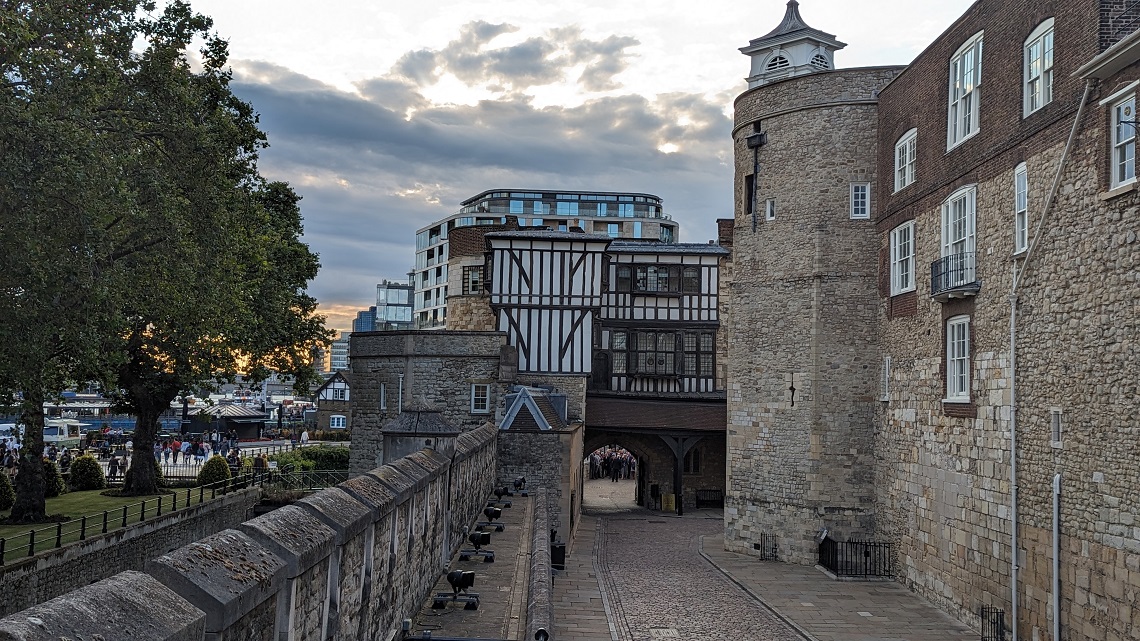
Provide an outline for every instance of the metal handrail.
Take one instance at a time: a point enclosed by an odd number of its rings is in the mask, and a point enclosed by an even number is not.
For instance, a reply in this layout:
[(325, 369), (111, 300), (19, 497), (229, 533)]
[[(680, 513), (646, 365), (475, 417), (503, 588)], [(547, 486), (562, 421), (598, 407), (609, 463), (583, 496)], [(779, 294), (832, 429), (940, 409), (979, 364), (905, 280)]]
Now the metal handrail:
[[(237, 490), (277, 484), (288, 489), (310, 491), (332, 486), (348, 480), (348, 472), (339, 470), (314, 470), (284, 471), (270, 470), (244, 472), (230, 479), (185, 489), (184, 499), (182, 489), (133, 504), (42, 527), (29, 529), (28, 533), (10, 537), (0, 537), (0, 568), (10, 559), (33, 556), (39, 551), (59, 548), (71, 543), (85, 540), (89, 537), (161, 517), (165, 514), (185, 509)], [(12, 545), (16, 540), (24, 540), (23, 545)]]
[(963, 252), (949, 255), (932, 262), (930, 266), (931, 272), (931, 293), (934, 295), (960, 287), (971, 285), (977, 282), (976, 254), (972, 252)]

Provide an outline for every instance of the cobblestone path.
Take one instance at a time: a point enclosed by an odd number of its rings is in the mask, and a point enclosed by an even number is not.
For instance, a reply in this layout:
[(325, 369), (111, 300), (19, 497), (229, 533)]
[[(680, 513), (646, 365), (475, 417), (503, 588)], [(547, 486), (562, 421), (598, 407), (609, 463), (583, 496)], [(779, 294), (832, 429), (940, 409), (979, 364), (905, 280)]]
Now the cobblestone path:
[[(682, 518), (644, 510), (632, 505), (632, 481), (613, 483), (601, 480), (588, 482), (585, 492), (587, 517), (580, 528), (594, 527), (592, 549), (576, 549), (574, 556), (595, 555), (594, 576), (600, 585), (601, 595), (610, 628), (607, 637), (619, 641), (656, 641), (660, 639), (681, 639), (709, 641), (803, 641), (803, 637), (721, 573), (699, 554), (699, 536), (721, 534), (723, 522), (719, 511), (695, 512)], [(573, 634), (572, 621), (566, 621), (561, 639), (596, 639), (598, 630), (591, 636)], [(578, 614), (586, 618), (592, 615), (583, 608)], [(567, 611), (562, 616), (573, 620), (575, 613)]]

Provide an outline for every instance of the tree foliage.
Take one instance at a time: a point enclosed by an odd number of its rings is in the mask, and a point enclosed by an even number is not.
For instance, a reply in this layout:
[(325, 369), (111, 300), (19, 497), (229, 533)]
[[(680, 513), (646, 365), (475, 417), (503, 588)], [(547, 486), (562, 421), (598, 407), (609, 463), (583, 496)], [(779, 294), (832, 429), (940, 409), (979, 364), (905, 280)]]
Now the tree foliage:
[(197, 478), (199, 485), (209, 485), (228, 481), (231, 477), (231, 472), (228, 463), (225, 458), (218, 455), (214, 455), (207, 460), (198, 474)]
[[(180, 392), (247, 371), (256, 377), (271, 369), (292, 375), (300, 387), (316, 375), (308, 361), (312, 348), (330, 339), (305, 288), (318, 269), (317, 259), (301, 241), (299, 198), (285, 183), (266, 182), (257, 170), (258, 151), (266, 144), (253, 109), (230, 92), (226, 42), (210, 32), (211, 21), (177, 0), (158, 11), (153, 3), (135, 0), (35, 1), (0, 0), (0, 307), (0, 392), (21, 406), (26, 426), (24, 462), (38, 460), (42, 452), (42, 404), (76, 381), (99, 381), (112, 393), (119, 409), (137, 415), (132, 468), (127, 472), (125, 492), (150, 493), (159, 485), (150, 450), (159, 415)], [(44, 479), (39, 473), (19, 474), (14, 519), (44, 518)], [(187, 53), (195, 43), (201, 46), (193, 60)]]

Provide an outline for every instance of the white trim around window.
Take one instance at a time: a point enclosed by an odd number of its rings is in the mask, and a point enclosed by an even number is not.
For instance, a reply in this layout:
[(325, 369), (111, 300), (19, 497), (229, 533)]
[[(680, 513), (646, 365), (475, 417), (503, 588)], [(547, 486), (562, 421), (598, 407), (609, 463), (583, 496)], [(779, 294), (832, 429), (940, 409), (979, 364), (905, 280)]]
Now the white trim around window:
[(897, 295), (915, 290), (915, 221), (910, 221), (898, 226), (890, 232), (890, 258), (891, 296)]
[(383, 410), (387, 410), (386, 399), (386, 383), (380, 383), (379, 396), (379, 409)]
[(490, 384), (471, 384), (470, 411), (473, 414), (490, 414)]
[(866, 182), (850, 183), (850, 196), (849, 215), (850, 219), (870, 219), (870, 183)]
[(329, 429), (346, 429), (347, 425), (346, 418), (344, 415), (330, 415)]
[(915, 170), (916, 148), (917, 129), (911, 129), (900, 137), (895, 146), (895, 174), (894, 191), (896, 192), (913, 183), (915, 179)]
[(765, 205), (765, 220), (770, 221), (775, 220), (776, 214), (776, 203), (775, 199), (767, 199)]
[(949, 64), (949, 87), (948, 110), (947, 151), (952, 149), (977, 133), (979, 129), (980, 87), (982, 80), (982, 48), (984, 32), (978, 32), (964, 43), (951, 58)]
[(1111, 137), (1111, 188), (1118, 188), (1136, 181), (1135, 163), (1137, 132), (1136, 100), (1134, 92), (1121, 98), (1111, 104), (1110, 111), (1112, 120)]
[(1024, 162), (1015, 167), (1014, 178), (1014, 253), (1018, 254), (1025, 251), (1028, 246), (1028, 191), (1027, 166)]
[(1054, 19), (1050, 17), (1039, 25), (1027, 38), (1024, 44), (1023, 87), (1023, 116), (1028, 116), (1052, 101), (1053, 95), (1053, 65)]
[(946, 395), (945, 402), (966, 403), (970, 402), (970, 316), (956, 316), (946, 321)]

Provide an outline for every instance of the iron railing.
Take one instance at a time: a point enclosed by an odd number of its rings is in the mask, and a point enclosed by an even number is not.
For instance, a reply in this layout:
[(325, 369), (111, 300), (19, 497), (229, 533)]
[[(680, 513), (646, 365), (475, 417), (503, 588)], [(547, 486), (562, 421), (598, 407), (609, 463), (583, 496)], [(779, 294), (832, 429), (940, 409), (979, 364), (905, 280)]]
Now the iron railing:
[(981, 641), (1006, 641), (1004, 614), (1004, 609), (982, 606), (979, 612), (982, 632), (981, 637)]
[(225, 481), (178, 490), (117, 508), (41, 527), (32, 527), (24, 534), (0, 538), (0, 566), (19, 558), (32, 557), (38, 552), (59, 547), (134, 524), (156, 519), (172, 512), (180, 511), (237, 490), (258, 486), (273, 486), (288, 490), (312, 491), (336, 485), (348, 479), (348, 472), (335, 470), (268, 470), (261, 472), (247, 472)]
[(977, 284), (975, 252), (964, 252), (944, 257), (931, 263), (931, 294), (935, 295), (960, 288), (966, 288)]
[(892, 576), (893, 547), (891, 543), (864, 541), (854, 541), (838, 542), (826, 536), (820, 543), (818, 549), (818, 564), (840, 577), (849, 577)]
[[(179, 463), (173, 463), (173, 455), (169, 463), (164, 456), (159, 464), (164, 479), (176, 481), (196, 480), (199, 472), (204, 464), (210, 457), (198, 461), (193, 455), (185, 457), (180, 454), (178, 458)], [(303, 445), (284, 444), (280, 445), (259, 445), (251, 443), (245, 443), (239, 448), (243, 459), (264, 453), (268, 456), (272, 456), (296, 450)], [(115, 486), (122, 485), (127, 467), (120, 467), (116, 476), (109, 476), (109, 463), (110, 455), (104, 456), (101, 452), (97, 457), (104, 469), (108, 485)], [(302, 447), (313, 447), (330, 444), (325, 442), (310, 442)]]
[(778, 544), (775, 534), (769, 534), (761, 533), (759, 542), (753, 543), (753, 548), (759, 552), (759, 558), (763, 561), (774, 561), (778, 560)]

